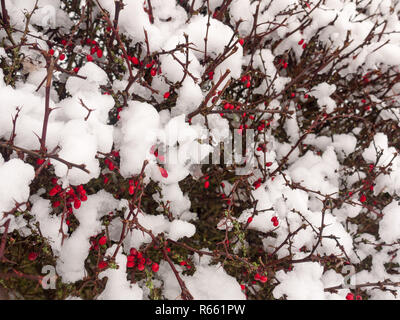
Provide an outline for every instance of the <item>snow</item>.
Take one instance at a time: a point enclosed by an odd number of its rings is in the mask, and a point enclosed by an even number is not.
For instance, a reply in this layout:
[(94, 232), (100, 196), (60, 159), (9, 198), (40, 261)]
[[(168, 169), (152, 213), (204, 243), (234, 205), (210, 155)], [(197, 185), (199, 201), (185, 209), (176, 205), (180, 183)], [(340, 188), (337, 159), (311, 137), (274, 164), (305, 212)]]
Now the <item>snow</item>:
[(322, 280), (323, 267), (317, 263), (313, 262), (309, 262), (296, 265), (292, 271), (286, 273), (282, 270), (277, 272), (276, 277), (280, 284), (275, 287), (273, 294), (275, 298), (280, 298), (284, 295), (286, 295), (288, 300), (296, 300), (300, 299), (309, 300), (319, 300), (324, 299), (324, 288)]
[(150, 149), (157, 139), (160, 119), (157, 110), (152, 106), (146, 103), (134, 102), (129, 102), (128, 107), (120, 113), (121, 119), (116, 138), (119, 146), (121, 161), (121, 174), (126, 177), (140, 173), (144, 160), (149, 159), (150, 157)]
[[(91, 250), (91, 238), (107, 233), (109, 247), (98, 253), (106, 262), (114, 255), (126, 218), (132, 219), (113, 262), (97, 276), (108, 280), (96, 299), (148, 299), (150, 289), (144, 281), (130, 282), (126, 265), (130, 248), (153, 251), (154, 238), (139, 227), (150, 230), (153, 236), (186, 244), (189, 238), (196, 246), (210, 239), (203, 239), (204, 224), (223, 235), (227, 228), (234, 240), (247, 232), (254, 234), (259, 243), (260, 256), (249, 256), (249, 262), (274, 252), (272, 259), (291, 258), (293, 270), (284, 270), (279, 263), (275, 274), (268, 274), (268, 284), (257, 283), (254, 290), (262, 290), (264, 285), (271, 289), (274, 298), (344, 300), (349, 289), (341, 289), (336, 293), (325, 292), (324, 288), (342, 285), (345, 274), (341, 271), (346, 262), (363, 265), (364, 259), (371, 259), (370, 265), (357, 273), (357, 282), (400, 281), (399, 272), (389, 272), (385, 266), (400, 264), (400, 255), (395, 254), (400, 247), (400, 210), (399, 101), (400, 28), (398, 14), (400, 3), (387, 0), (355, 1), (344, 0), (306, 1), (193, 0), (193, 13), (175, 0), (151, 0), (154, 23), (149, 20), (148, 3), (141, 0), (125, 1), (118, 20), (118, 30), (128, 46), (128, 52), (144, 64), (154, 58), (159, 73), (150, 77), (147, 68), (132, 67), (134, 81), (126, 93), (131, 74), (116, 63), (109, 69), (108, 58), (113, 59), (105, 45), (106, 37), (101, 23), (95, 35), (105, 56), (88, 63), (85, 58), (91, 49), (85, 42), (87, 22), (83, 20), (70, 52), (76, 60), (60, 62), (60, 67), (70, 70), (79, 65), (77, 76), (54, 70), (49, 98), (50, 113), (45, 144), (47, 156), (40, 146), (47, 92), (42, 82), (47, 75), (45, 53), (52, 47), (57, 58), (61, 51), (60, 40), (66, 40), (77, 20), (64, 9), (60, 0), (40, 0), (27, 26), (25, 14), (33, 9), (34, 1), (5, 0), (11, 27), (19, 30), (30, 29), (24, 41), (35, 44), (42, 52), (27, 45), (18, 46), (22, 65), (16, 64), (12, 83), (7, 84), (8, 72), (15, 61), (13, 47), (22, 40), (23, 33), (15, 30), (12, 42), (4, 29), (0, 30), (0, 100), (0, 142), (14, 145), (0, 148), (0, 232), (16, 232), (22, 237), (41, 235), (51, 248), (57, 272), (62, 282), (73, 285), (89, 276), (87, 265)], [(171, 251), (172, 262), (195, 300), (246, 299), (246, 292), (240, 285), (253, 279), (229, 272), (221, 257), (216, 259), (187, 250), (187, 257)], [(165, 299), (180, 298), (181, 289), (168, 261), (161, 257), (159, 272), (148, 274)], [(77, 223), (71, 229), (60, 212), (64, 205), (60, 196), (69, 188), (84, 185), (88, 199), (72, 212)], [(234, 132), (243, 134), (242, 126), (248, 126), (246, 137), (251, 137), (245, 157), (240, 156), (241, 145), (235, 146), (236, 162), (247, 162), (244, 171), (230, 158), (220, 165), (218, 155), (227, 152)], [(303, 70), (320, 67), (323, 58), (316, 56), (316, 49), (345, 56), (341, 61), (335, 58), (311, 78), (296, 78)], [(308, 133), (314, 115), (324, 113), (339, 116)], [(229, 74), (216, 90), (218, 95), (228, 83), (217, 104), (212, 98), (204, 102), (211, 89), (229, 69)], [(389, 292), (365, 287), (363, 292), (370, 299), (394, 298)], [(247, 238), (232, 243), (232, 253), (239, 254), (242, 245), (251, 251), (253, 245)], [(237, 114), (219, 115), (226, 99), (239, 108)], [(254, 101), (255, 108), (268, 112), (255, 114), (256, 121), (241, 113)], [(98, 0), (102, 7), (114, 18), (115, 2), (108, 0)], [(63, 190), (54, 197), (48, 194), (55, 177)], [(222, 20), (212, 17), (223, 3), (228, 5)], [(102, 162), (111, 156), (115, 161), (115, 170), (106, 169)], [(381, 83), (386, 78), (390, 86), (384, 96), (376, 83)], [(135, 194), (127, 190), (128, 182), (140, 182)], [(252, 74), (250, 89), (241, 80), (244, 74)], [(183, 258), (191, 262), (192, 272), (178, 264)], [(52, 163), (41, 169), (37, 161), (40, 156)], [(262, 131), (257, 128), (261, 119), (269, 124)], [(312, 252), (314, 260), (298, 263)], [(267, 111), (287, 109), (292, 115)], [(100, 9), (95, 4), (92, 15), (101, 15)], [(108, 226), (103, 220), (107, 214), (113, 217)], [(340, 124), (356, 116), (349, 127)], [(254, 34), (266, 36), (249, 43)], [(228, 207), (227, 198), (233, 190), (233, 200)], [(232, 212), (230, 219), (223, 214), (229, 207)], [(346, 114), (344, 108), (354, 108), (354, 114)], [(201, 199), (205, 199), (211, 204), (202, 208)], [(364, 43), (374, 25), (374, 35)], [(325, 259), (336, 260), (327, 268)], [(360, 202), (361, 194), (366, 195), (368, 201)], [(229, 45), (233, 49), (223, 60)], [(325, 223), (319, 239), (322, 217)], [(62, 201), (57, 210), (54, 201)], [(221, 58), (217, 67), (211, 63)], [(11, 121), (18, 114), (16, 126)], [(80, 299), (70, 294), (66, 299)], [(56, 35), (43, 31), (57, 30)], [(120, 46), (114, 37), (114, 48)], [(213, 71), (213, 79), (205, 72)], [(256, 148), (265, 144), (265, 151)], [(367, 73), (370, 84), (365, 86)], [(208, 163), (210, 154), (214, 162)]]
[(397, 201), (393, 201), (382, 210), (383, 214), (383, 217), (379, 224), (379, 235), (381, 239), (387, 243), (392, 243), (398, 241), (400, 238), (400, 216), (399, 214), (400, 206)]
[[(193, 276), (182, 275), (182, 279), (195, 300), (244, 300), (245, 296), (241, 290), (240, 286), (236, 279), (226, 273), (220, 264), (213, 265), (209, 265), (210, 259), (204, 256), (200, 258), (197, 254), (193, 258), (196, 270)], [(160, 265), (160, 274), (167, 289), (164, 293), (167, 299), (175, 299), (180, 296), (181, 291), (177, 281), (171, 270), (168, 266), (167, 262), (163, 261)], [(176, 265), (175, 268), (180, 269), (182, 268)], [(224, 290), (219, 289), (224, 288)]]

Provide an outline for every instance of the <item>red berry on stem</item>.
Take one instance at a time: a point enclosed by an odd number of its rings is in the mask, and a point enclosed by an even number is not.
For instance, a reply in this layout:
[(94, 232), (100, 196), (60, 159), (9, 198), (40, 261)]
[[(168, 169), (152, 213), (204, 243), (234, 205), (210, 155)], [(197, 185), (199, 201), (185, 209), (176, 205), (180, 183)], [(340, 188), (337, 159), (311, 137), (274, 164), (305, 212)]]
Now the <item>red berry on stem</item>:
[(28, 256), (28, 259), (31, 261), (37, 260), (35, 259), (38, 257), (38, 253), (34, 252), (30, 252)]
[(131, 57), (131, 62), (135, 65), (139, 64), (139, 60), (135, 57)]
[(74, 203), (74, 207), (75, 209), (79, 209), (81, 205), (81, 201), (79, 199), (75, 199)]
[(154, 272), (158, 272), (159, 268), (159, 267), (158, 263), (153, 263), (152, 266), (152, 271)]
[(163, 177), (165, 178), (169, 177), (168, 176), (167, 170), (161, 167), (159, 167), (160, 172)]
[(50, 197), (51, 196), (55, 196), (60, 190), (59, 190), (58, 186), (53, 187), (49, 192)]
[(352, 293), (348, 293), (346, 296), (346, 300), (354, 300), (354, 295)]
[(103, 236), (99, 239), (98, 244), (101, 245), (105, 245), (107, 242), (107, 237), (105, 236)]
[(143, 271), (145, 267), (144, 264), (139, 264), (137, 267), (139, 271)]

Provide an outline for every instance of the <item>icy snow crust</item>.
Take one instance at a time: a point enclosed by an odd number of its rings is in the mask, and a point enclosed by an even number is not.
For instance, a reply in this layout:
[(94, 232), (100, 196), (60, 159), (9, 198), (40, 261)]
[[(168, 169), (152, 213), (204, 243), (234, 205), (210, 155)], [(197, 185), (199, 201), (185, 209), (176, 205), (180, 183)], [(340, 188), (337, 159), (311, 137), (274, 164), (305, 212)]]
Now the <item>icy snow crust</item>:
[[(113, 145), (121, 153), (120, 173), (127, 178), (139, 174), (146, 159), (149, 163), (145, 170), (147, 183), (154, 180), (160, 187), (163, 201), (169, 201), (174, 220), (170, 222), (164, 215), (141, 212), (137, 220), (156, 235), (162, 233), (174, 241), (195, 235), (196, 214), (190, 211), (190, 201), (177, 184), (189, 175), (197, 175), (191, 165), (212, 151), (212, 147), (204, 145), (200, 156), (198, 139), (202, 139), (205, 126), (204, 116), (197, 115), (190, 126), (184, 117), (199, 106), (207, 94), (191, 77), (187, 77), (177, 92), (178, 98), (173, 110), (159, 112), (150, 104), (132, 100), (120, 114), (121, 119), (116, 126), (108, 125), (108, 113), (114, 106), (113, 97), (103, 94), (99, 86), (107, 84), (107, 74), (93, 62), (88, 62), (78, 71), (86, 80), (71, 76), (65, 84), (71, 96), (61, 101), (53, 91), (50, 104), (55, 110), (50, 116), (46, 146), (49, 150), (60, 147), (59, 157), (74, 163), (85, 164), (90, 174), (76, 168), (69, 169), (60, 162), (51, 160), (62, 186), (85, 184), (101, 175), (98, 152), (111, 153)], [(74, 212), (81, 225), (61, 244), (60, 217), (51, 214), (51, 204), (42, 193), (30, 194), (29, 186), (34, 178), (34, 167), (19, 159), (14, 152), (9, 162), (0, 157), (0, 212), (10, 212), (16, 202), (32, 202), (30, 212), (35, 222), (39, 222), (43, 236), (47, 238), (57, 259), (57, 274), (67, 283), (81, 280), (86, 276), (85, 263), (90, 247), (90, 237), (104, 231), (100, 219), (110, 211), (127, 207), (127, 200), (118, 200), (104, 190), (94, 194)], [(276, 238), (268, 237), (262, 242), (267, 253), (284, 241), (289, 232), (299, 228), (303, 223), (299, 216), (291, 213), (294, 208), (310, 223), (292, 238), (293, 247), (311, 249), (316, 241), (312, 228), (320, 228), (322, 211), (319, 195), (291, 189), (279, 175), (252, 191), (259, 212), (248, 227), (265, 233), (274, 230)], [(130, 0), (120, 14), (119, 30), (134, 41), (145, 42), (144, 28), (147, 32), (151, 51), (168, 50), (185, 41), (184, 33), (199, 51), (191, 51), (189, 71), (199, 79), (205, 70), (200, 61), (203, 56), (205, 31), (208, 17), (200, 14), (188, 20), (187, 12), (172, 0), (152, 0), (154, 24), (150, 24), (147, 13), (143, 9), (143, 0)], [(319, 40), (335, 47), (342, 46), (349, 30), (351, 42), (343, 54), (350, 52), (361, 43), (373, 24), (370, 20), (352, 21), (357, 8), (351, 1), (329, 0), (312, 12), (313, 21), (302, 33), (296, 31), (288, 37), (283, 37), (300, 25), (296, 15), (285, 22), (286, 26), (268, 35), (267, 39), (284, 39), (273, 51), (264, 47), (254, 61), (254, 66), (265, 64), (267, 75), (275, 76), (274, 57), (291, 48), (296, 56), (302, 54), (297, 43), (303, 38), (307, 43), (321, 27), (329, 25), (319, 36)], [(341, 161), (356, 149), (357, 141), (353, 134), (336, 135), (331, 138), (310, 134), (304, 142), (321, 149), (321, 155), (309, 151), (302, 156), (293, 151), (284, 177), (291, 182), (300, 182), (304, 187), (338, 197)], [(32, 150), (39, 150), (40, 144), (35, 134), (40, 134), (44, 109), (44, 90), (34, 91), (45, 73), (43, 68), (32, 72), (26, 82), (19, 82), (15, 89), (0, 80), (1, 113), (0, 122), (0, 137), (8, 140), (12, 129), (11, 118), (16, 114), (16, 105), (21, 108), (16, 129), (15, 145)], [(384, 246), (379, 252), (366, 244), (354, 245), (352, 236), (358, 231), (347, 227), (344, 221), (359, 214), (360, 207), (345, 206), (325, 214), (324, 235), (337, 236), (343, 249), (339, 248), (333, 238), (324, 238), (314, 254), (323, 255), (340, 255), (345, 251), (351, 263), (358, 263), (360, 258), (372, 255), (372, 268), (357, 275), (358, 281), (374, 282), (389, 278), (393, 281), (400, 281), (400, 275), (388, 274), (383, 267), (388, 260), (387, 252), (394, 248)], [(318, 262), (298, 263), (291, 271), (280, 271), (275, 275), (279, 283), (273, 291), (274, 298), (303, 299), (344, 299), (348, 291), (340, 290), (336, 293), (325, 292), (324, 288), (342, 284), (343, 276), (333, 270), (325, 272)], [(196, 272), (182, 277), (195, 299), (246, 299), (236, 279), (228, 274), (220, 264), (214, 266), (209, 259), (195, 255), (193, 259)], [(107, 286), (97, 299), (146, 299), (142, 284), (131, 284), (126, 278), (126, 256), (130, 249), (151, 242), (150, 237), (138, 230), (129, 233), (116, 257), (117, 269), (108, 269), (100, 273), (100, 278), (108, 277)], [(380, 40), (364, 46), (355, 59), (349, 58), (343, 62), (342, 74), (355, 72), (359, 66), (366, 70), (380, 65), (384, 68), (400, 64), (400, 36), (391, 34), (390, 44), (376, 51), (390, 37), (384, 34)], [(74, 24), (61, 9), (59, 0), (39, 0), (40, 9), (33, 16), (31, 30), (37, 32), (33, 25), (69, 28)], [(394, 200), (383, 211), (383, 218), (379, 225), (379, 242), (394, 243), (400, 241), (400, 205)], [(272, 162), (271, 170), (276, 169), (280, 160), (301, 134), (295, 118), (285, 127), (291, 143), (280, 143), (272, 136), (267, 136), (267, 160)], [(229, 15), (233, 25), (242, 18), (238, 34), (245, 38), (251, 31), (257, 2), (234, 0), (230, 6)], [(375, 145), (371, 144), (362, 155), (367, 163), (384, 166), (390, 162), (396, 150), (388, 145), (388, 136), (378, 132), (374, 138)], [(217, 57), (234, 34), (234, 29), (215, 19), (211, 19), (207, 50), (211, 58)], [(373, 0), (366, 8), (366, 14), (380, 11), (388, 22), (385, 31), (400, 31), (396, 13), (400, 8), (400, 2)], [(250, 57), (244, 56), (242, 47), (238, 45), (237, 51), (217, 67), (214, 78), (219, 78), (228, 68), (231, 72), (221, 87), (231, 78), (238, 79)], [(400, 156), (394, 156), (392, 171), (381, 175), (376, 182), (375, 192), (384, 189), (393, 196), (400, 196)], [(151, 147), (161, 141), (165, 142), (176, 156), (185, 151), (186, 161), (165, 165), (169, 177), (163, 178)], [(270, 21), (283, 22), (279, 12), (298, 2), (293, 0), (275, 1), (265, 10), (270, 1), (261, 0), (258, 22)], [(337, 88), (327, 83), (318, 83), (309, 94), (315, 97), (321, 111), (330, 112), (337, 106), (331, 96)], [(164, 283), (163, 296), (173, 300), (180, 295), (180, 288), (168, 264), (163, 260), (158, 276)], [(31, 10), (33, 1), (11, 1), (6, 1), (11, 20), (19, 29), (24, 28), (23, 10)], [(180, 81), (183, 76), (182, 66), (168, 54), (161, 57), (162, 74), (172, 82)], [(229, 131), (228, 121), (217, 115), (207, 117), (214, 143), (227, 139)], [(18, 231), (26, 235), (30, 233), (25, 220), (12, 217), (8, 232)], [(152, 87), (161, 93), (154, 97), (160, 102), (168, 86), (161, 77), (155, 75)], [(110, 226), (111, 241), (118, 241), (122, 222), (115, 220)], [(281, 90), (290, 79), (278, 75), (274, 89)], [(102, 6), (114, 16), (114, 1), (100, 0)], [(370, 290), (371, 298), (380, 299), (393, 297), (383, 292)], [(80, 100), (96, 109), (85, 122), (87, 111), (80, 105)], [(115, 89), (126, 87), (128, 80), (127, 73), (124, 79), (114, 82)], [(245, 224), (253, 210), (243, 212), (237, 220)], [(277, 229), (269, 222), (274, 215), (278, 217), (281, 225)], [(141, 87), (136, 93), (146, 98), (152, 93)], [(221, 5), (222, 0), (209, 2), (211, 11)], [(294, 259), (302, 259), (304, 252), (292, 252)], [(201, 0), (195, 0), (194, 11), (202, 5)], [(400, 254), (393, 258), (392, 263), (400, 263)], [(176, 57), (185, 60), (184, 53), (176, 52)], [(38, 40), (38, 44), (47, 50), (46, 42)], [(383, 152), (377, 164), (377, 148)], [(261, 83), (259, 90), (264, 91), (267, 83)], [(280, 258), (290, 253), (279, 250)], [(116, 247), (110, 247), (107, 252), (111, 255)], [(270, 104), (279, 105), (279, 98)], [(350, 175), (347, 182), (351, 185), (353, 180)], [(317, 1), (308, 1), (311, 7)], [(178, 272), (184, 269), (176, 265)], [(226, 181), (226, 188), (232, 188)], [(359, 203), (355, 195), (353, 201)]]

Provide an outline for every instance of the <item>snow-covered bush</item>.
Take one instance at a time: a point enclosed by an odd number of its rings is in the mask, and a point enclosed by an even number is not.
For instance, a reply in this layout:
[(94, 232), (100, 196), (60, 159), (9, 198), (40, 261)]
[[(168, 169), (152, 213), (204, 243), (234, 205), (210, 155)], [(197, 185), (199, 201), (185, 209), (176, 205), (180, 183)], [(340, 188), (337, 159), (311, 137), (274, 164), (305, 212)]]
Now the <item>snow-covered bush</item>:
[[(400, 160), (399, 99), (400, 89), (400, 1), (396, 0), (162, 0), (1, 0), (0, 61), (0, 285), (14, 298), (89, 299), (385, 299), (398, 297), (400, 280)], [(48, 278), (43, 270), (54, 270), (55, 278)]]

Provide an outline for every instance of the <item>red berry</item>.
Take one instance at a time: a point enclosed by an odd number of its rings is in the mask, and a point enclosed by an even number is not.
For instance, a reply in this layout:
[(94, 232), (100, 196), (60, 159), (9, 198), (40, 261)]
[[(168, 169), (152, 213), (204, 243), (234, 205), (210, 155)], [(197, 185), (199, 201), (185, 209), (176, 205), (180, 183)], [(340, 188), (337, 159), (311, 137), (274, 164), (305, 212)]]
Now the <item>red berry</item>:
[(139, 60), (135, 57), (131, 57), (131, 62), (135, 65), (139, 64)]
[(49, 52), (50, 55), (54, 55), (55, 52), (54, 49), (50, 49)]
[(58, 186), (53, 187), (49, 192), (50, 197), (51, 196), (55, 196), (60, 190)]
[(113, 171), (115, 168), (114, 164), (112, 164), (114, 163), (110, 161), (108, 164), (108, 167), (110, 171)]
[(98, 58), (101, 58), (103, 55), (103, 51), (100, 49), (98, 49), (96, 53)]
[(60, 61), (61, 59), (61, 61), (65, 59), (65, 54), (60, 54), (59, 59)]
[(107, 237), (105, 236), (103, 236), (99, 239), (98, 244), (101, 245), (105, 245), (107, 242)]
[(102, 261), (98, 263), (98, 267), (99, 269), (103, 269), (107, 267), (108, 266), (108, 262), (104, 261)]
[(240, 45), (242, 45), (242, 47), (244, 43), (244, 39), (240, 38), (239, 41)]
[(156, 76), (157, 70), (156, 68), (152, 68), (150, 72), (151, 76), (154, 76), (152, 77)]
[(158, 272), (159, 268), (159, 265), (157, 263), (153, 263), (152, 266), (152, 271), (154, 272)]
[(72, 70), (76, 73), (78, 73), (78, 72), (80, 68), (78, 67), (76, 67)]
[(348, 293), (346, 296), (346, 300), (354, 300), (354, 295), (352, 293)]
[(161, 167), (159, 167), (160, 172), (163, 177), (166, 178), (168, 177), (168, 173), (167, 173), (166, 169), (165, 169)]
[(267, 162), (266, 165), (266, 167), (270, 167), (272, 164), (272, 162)]
[(363, 193), (360, 198), (360, 202), (362, 202), (362, 203), (366, 201), (367, 199), (365, 195)]
[(213, 79), (214, 73), (215, 72), (211, 71), (208, 73), (208, 77), (211, 81)]
[(143, 271), (145, 267), (144, 264), (139, 264), (137, 267), (139, 271)]
[(79, 199), (75, 199), (74, 203), (74, 207), (75, 209), (79, 209), (81, 205), (81, 201)]
[(61, 201), (55, 201), (52, 206), (55, 208), (59, 207), (61, 203), (59, 202)]
[(169, 98), (170, 94), (170, 92), (165, 92), (164, 94), (164, 98), (167, 99)]
[(131, 185), (129, 187), (129, 194), (132, 195), (133, 195), (134, 191), (134, 187), (135, 186)]
[(210, 185), (209, 181), (207, 181), (204, 183), (204, 187), (206, 190), (209, 186)]
[(133, 261), (127, 261), (127, 267), (129, 268), (133, 268), (135, 266), (135, 262)]
[(87, 61), (92, 62), (93, 61), (93, 57), (91, 55), (87, 55), (87, 57), (86, 55)]
[(31, 261), (37, 260), (35, 259), (38, 257), (38, 253), (34, 252), (30, 252), (28, 256), (28, 259)]
[(36, 163), (38, 164), (36, 165), (42, 165), (45, 161), (45, 159), (37, 159)]
[(247, 221), (248, 224), (250, 224), (253, 220), (252, 216), (251, 218), (250, 216)]

